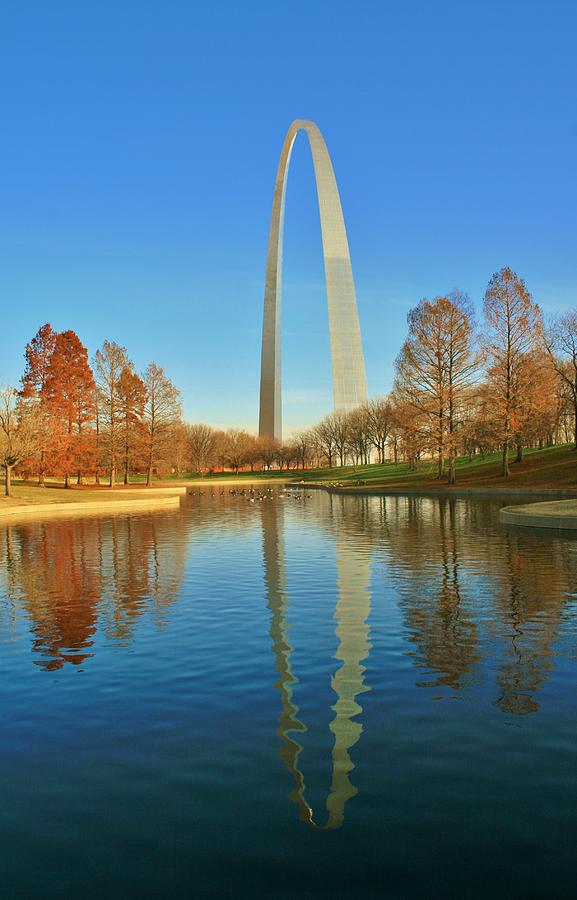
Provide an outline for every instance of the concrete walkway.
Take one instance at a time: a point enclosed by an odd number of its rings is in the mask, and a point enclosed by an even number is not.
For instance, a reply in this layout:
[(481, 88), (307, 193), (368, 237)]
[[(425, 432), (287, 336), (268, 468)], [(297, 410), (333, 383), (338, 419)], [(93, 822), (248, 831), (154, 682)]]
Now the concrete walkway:
[(164, 496), (157, 495), (140, 499), (114, 499), (94, 501), (18, 505), (4, 508), (0, 507), (0, 520), (7, 519), (11, 520), (22, 517), (28, 520), (48, 516), (74, 513), (74, 515), (96, 513), (106, 515), (119, 512), (153, 510), (180, 507), (180, 495)]
[(577, 500), (564, 500), (552, 502), (544, 502), (515, 506), (508, 506), (500, 510), (499, 517), (501, 523), (507, 524), (545, 528), (557, 530), (577, 530)]

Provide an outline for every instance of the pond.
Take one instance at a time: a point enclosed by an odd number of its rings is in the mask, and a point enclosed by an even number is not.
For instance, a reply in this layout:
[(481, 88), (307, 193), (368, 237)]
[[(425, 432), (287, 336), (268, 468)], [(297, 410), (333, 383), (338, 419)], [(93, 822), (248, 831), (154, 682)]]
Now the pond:
[(573, 896), (577, 870), (577, 541), (498, 525), (499, 502), (405, 497), (348, 497), (279, 487), (259, 493), (217, 487), (196, 490), (175, 511), (0, 524), (0, 753), (1, 897), (188, 897), (199, 896), (332, 897)]

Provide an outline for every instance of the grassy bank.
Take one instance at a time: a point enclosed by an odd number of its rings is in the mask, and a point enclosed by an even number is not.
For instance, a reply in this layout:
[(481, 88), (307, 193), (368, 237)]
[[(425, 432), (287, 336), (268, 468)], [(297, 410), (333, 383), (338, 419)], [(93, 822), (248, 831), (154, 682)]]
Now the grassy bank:
[[(511, 476), (506, 479), (501, 476), (501, 454), (495, 453), (482, 458), (478, 456), (469, 461), (467, 457), (461, 457), (457, 462), (457, 488), (476, 487), (503, 489), (525, 488), (544, 489), (554, 488), (577, 489), (577, 454), (570, 444), (541, 450), (526, 450), (522, 463), (514, 463), (511, 458)], [(220, 473), (203, 478), (202, 483), (249, 480), (286, 481), (302, 481), (321, 484), (336, 483), (346, 487), (405, 488), (447, 488), (446, 478), (438, 479), (436, 463), (427, 460), (421, 463), (418, 472), (410, 472), (407, 463), (360, 466), (350, 466), (301, 470), (261, 472)]]
[[(256, 482), (300, 482), (322, 484), (339, 484), (352, 490), (371, 488), (447, 489), (446, 479), (437, 478), (436, 464), (431, 461), (421, 462), (418, 472), (410, 472), (407, 463), (294, 470), (217, 473), (200, 478), (194, 473), (163, 478), (147, 489), (143, 481), (136, 480), (127, 486), (117, 484), (112, 491), (107, 485), (74, 485), (66, 489), (61, 481), (49, 480), (44, 488), (34, 483), (14, 479), (11, 499), (0, 495), (0, 506), (57, 503), (108, 501), (112, 502), (140, 492), (158, 493), (178, 487), (194, 485), (211, 485)], [(541, 450), (527, 450), (521, 463), (510, 462), (511, 476), (505, 480), (501, 475), (501, 459), (498, 453), (488, 455), (484, 458), (477, 456), (470, 461), (464, 456), (457, 461), (457, 488), (480, 488), (499, 491), (518, 488), (539, 490), (554, 489), (577, 490), (577, 454), (570, 444)], [(4, 487), (0, 481), (0, 492)]]

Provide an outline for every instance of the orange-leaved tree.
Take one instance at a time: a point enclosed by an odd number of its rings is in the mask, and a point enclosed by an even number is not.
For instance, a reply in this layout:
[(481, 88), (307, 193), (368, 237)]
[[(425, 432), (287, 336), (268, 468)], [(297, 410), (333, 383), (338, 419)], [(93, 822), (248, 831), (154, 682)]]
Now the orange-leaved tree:
[(509, 477), (508, 451), (511, 444), (522, 430), (525, 413), (532, 355), (540, 344), (542, 337), (542, 320), (540, 308), (534, 301), (523, 280), (507, 266), (493, 275), (489, 282), (484, 298), (485, 333), (484, 338), (484, 348), (489, 364), (487, 374), (487, 391), (496, 431), (495, 436), (502, 448), (502, 477)]
[(50, 358), (42, 394), (46, 406), (55, 424), (53, 448), (50, 453), (53, 471), (64, 476), (67, 488), (69, 483), (69, 474), (75, 471), (79, 484), (83, 473), (92, 473), (95, 468), (95, 382), (88, 361), (88, 352), (74, 331), (68, 330), (57, 335), (53, 352)]
[(467, 399), (478, 367), (478, 359), (474, 346), (473, 312), (468, 297), (457, 291), (447, 296), (422, 301), (408, 313), (409, 334), (396, 361), (395, 395), (398, 403), (412, 419), (419, 446), (437, 455), (438, 477), (443, 477), (445, 460), (448, 460), (448, 481), (451, 485), (455, 480), (455, 463)]
[(44, 401), (44, 388), (51, 358), (54, 351), (57, 335), (48, 322), (40, 327), (37, 333), (26, 346), (25, 354), (26, 364), (19, 394), (22, 402), (34, 415), (37, 427), (36, 451), (32, 470), (37, 472), (39, 484), (44, 484), (48, 454), (54, 442), (53, 423)]

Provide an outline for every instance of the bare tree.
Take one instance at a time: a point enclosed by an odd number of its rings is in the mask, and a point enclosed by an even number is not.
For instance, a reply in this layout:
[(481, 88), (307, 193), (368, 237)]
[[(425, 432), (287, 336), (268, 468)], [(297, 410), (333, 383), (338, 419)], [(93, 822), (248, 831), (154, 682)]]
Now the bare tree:
[(258, 437), (258, 442), (259, 452), (265, 469), (270, 469), (275, 458), (279, 443), (276, 439), (269, 437)]
[(335, 447), (335, 442), (334, 433), (331, 422), (326, 416), (313, 430), (316, 441), (321, 454), (325, 456), (330, 469), (334, 464)]
[(378, 458), (378, 462), (383, 463), (385, 459), (386, 446), (393, 426), (393, 408), (389, 397), (374, 397), (364, 407), (368, 425), (368, 429), (370, 440), (377, 452)]
[(338, 456), (339, 460), (341, 466), (345, 465), (347, 455), (349, 440), (349, 429), (348, 414), (341, 410), (335, 410), (324, 418), (325, 427), (331, 432), (335, 451)]
[(97, 389), (97, 438), (99, 449), (103, 447), (109, 473), (109, 483), (111, 488), (115, 487), (117, 464), (123, 445), (122, 435), (122, 378), (125, 371), (132, 372), (133, 366), (128, 357), (126, 349), (113, 342), (105, 341), (101, 350), (97, 351), (94, 358), (93, 365)]
[(37, 451), (39, 438), (34, 413), (25, 405), (18, 403), (17, 393), (13, 387), (6, 385), (0, 392), (0, 464), (4, 468), (5, 478), (5, 496), (11, 496), (11, 478), (13, 469), (26, 458), (32, 456)]
[(293, 449), (293, 454), (298, 468), (305, 469), (310, 463), (312, 455), (314, 451), (314, 434), (310, 431), (302, 431), (293, 436), (291, 441), (291, 445)]
[(217, 461), (217, 432), (208, 425), (200, 423), (187, 425), (188, 431), (189, 453), (193, 471), (200, 473), (213, 467)]
[(562, 394), (571, 405), (573, 416), (573, 433), (574, 449), (577, 450), (577, 311), (573, 310), (556, 317), (552, 320), (544, 335), (546, 349), (552, 365), (560, 380)]

